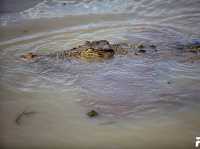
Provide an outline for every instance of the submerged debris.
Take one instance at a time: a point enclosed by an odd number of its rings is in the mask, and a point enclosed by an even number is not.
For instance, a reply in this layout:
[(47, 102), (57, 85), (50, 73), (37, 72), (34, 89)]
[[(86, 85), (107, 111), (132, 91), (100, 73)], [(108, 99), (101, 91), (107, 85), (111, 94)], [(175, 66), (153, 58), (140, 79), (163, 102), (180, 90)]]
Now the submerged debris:
[(98, 112), (94, 111), (96, 110), (92, 110), (90, 111), (86, 114), (90, 117), (95, 117), (99, 115)]
[(37, 113), (34, 111), (23, 111), (23, 112), (19, 114), (15, 120), (15, 123), (18, 125), (20, 125), (22, 120), (24, 117), (28, 117), (33, 115)]

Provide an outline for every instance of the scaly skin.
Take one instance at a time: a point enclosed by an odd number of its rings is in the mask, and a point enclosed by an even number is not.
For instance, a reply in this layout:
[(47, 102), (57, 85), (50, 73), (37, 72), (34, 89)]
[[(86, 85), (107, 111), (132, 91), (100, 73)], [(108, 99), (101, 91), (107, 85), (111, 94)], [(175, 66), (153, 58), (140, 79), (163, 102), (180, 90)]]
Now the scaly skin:
[(26, 60), (31, 60), (35, 58), (44, 56), (62, 58), (67, 58), (71, 59), (73, 58), (91, 61), (96, 61), (109, 59), (113, 57), (115, 55), (124, 55), (128, 53), (128, 50), (131, 48), (127, 45), (129, 44), (110, 44), (108, 41), (104, 40), (101, 40), (97, 41), (91, 41), (93, 42), (86, 41), (85, 44), (79, 46), (68, 50), (56, 52), (48, 55), (41, 55), (34, 53), (31, 52), (21, 56), (23, 58)]

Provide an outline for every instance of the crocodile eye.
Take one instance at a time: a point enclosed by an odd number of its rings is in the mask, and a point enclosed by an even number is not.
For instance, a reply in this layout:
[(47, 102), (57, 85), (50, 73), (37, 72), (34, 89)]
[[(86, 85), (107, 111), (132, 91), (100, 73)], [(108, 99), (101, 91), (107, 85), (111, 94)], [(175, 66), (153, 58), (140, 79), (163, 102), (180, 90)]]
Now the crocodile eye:
[(93, 50), (89, 48), (89, 49), (86, 50), (86, 52), (92, 52)]
[(102, 57), (104, 56), (102, 53), (98, 53), (99, 56)]

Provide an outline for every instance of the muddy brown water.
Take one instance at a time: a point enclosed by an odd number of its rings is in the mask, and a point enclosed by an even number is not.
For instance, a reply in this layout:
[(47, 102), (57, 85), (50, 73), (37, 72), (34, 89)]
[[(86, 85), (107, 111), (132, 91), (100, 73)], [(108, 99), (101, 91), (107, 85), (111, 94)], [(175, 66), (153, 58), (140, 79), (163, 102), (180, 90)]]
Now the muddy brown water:
[[(200, 1), (169, 1), (155, 0), (150, 2), (146, 0), (136, 1), (125, 0), (122, 4), (122, 0), (104, 1), (95, 0), (91, 1), (53, 1), (43, 1), (34, 6), (19, 13), (5, 13), (1, 15), (0, 69), (0, 148), (14, 148), (88, 148), (130, 149), (134, 148), (147, 149), (164, 148), (185, 149), (194, 148), (195, 142), (195, 137), (200, 135), (200, 122), (199, 118), (200, 108), (200, 69), (199, 62), (187, 62), (187, 55), (181, 54), (180, 46), (200, 42), (199, 21), (199, 11)], [(151, 48), (146, 48), (147, 52), (143, 55), (134, 55), (116, 56), (112, 59), (101, 62), (90, 63), (76, 60), (71, 61), (47, 58), (36, 62), (26, 62), (19, 59), (20, 55), (29, 52), (47, 53), (69, 49), (83, 43), (87, 40), (100, 40), (105, 39), (112, 43), (124, 42), (131, 43), (142, 43), (146, 45), (156, 44), (156, 52)], [(100, 114), (95, 118), (90, 118), (85, 114), (91, 110), (95, 110)], [(31, 114), (21, 114), (25, 112)]]

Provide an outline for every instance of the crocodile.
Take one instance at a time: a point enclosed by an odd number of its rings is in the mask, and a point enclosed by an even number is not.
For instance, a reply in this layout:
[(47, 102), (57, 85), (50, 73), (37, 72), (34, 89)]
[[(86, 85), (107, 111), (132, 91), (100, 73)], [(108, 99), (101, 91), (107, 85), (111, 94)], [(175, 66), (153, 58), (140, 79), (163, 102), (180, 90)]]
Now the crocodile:
[[(22, 58), (26, 60), (33, 60), (37, 58), (46, 57), (69, 58), (67, 59), (78, 59), (90, 61), (94, 61), (105, 60), (113, 58), (116, 55), (125, 55), (131, 52), (133, 52), (136, 54), (134, 55), (143, 54), (146, 52), (143, 48), (144, 48), (144, 45), (140, 44), (136, 45), (130, 44), (125, 43), (111, 44), (106, 40), (99, 40), (97, 41), (87, 41), (82, 45), (80, 45), (71, 49), (62, 51), (59, 51), (52, 53), (44, 55), (44, 54), (35, 53), (31, 52), (21, 55), (21, 59)], [(135, 50), (135, 49), (140, 49), (136, 51)]]

